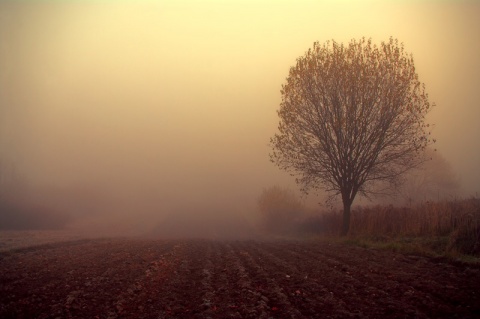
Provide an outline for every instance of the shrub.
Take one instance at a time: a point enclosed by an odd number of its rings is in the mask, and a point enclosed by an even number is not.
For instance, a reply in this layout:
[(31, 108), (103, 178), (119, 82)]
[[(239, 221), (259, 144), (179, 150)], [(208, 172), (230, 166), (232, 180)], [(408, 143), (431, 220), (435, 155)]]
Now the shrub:
[(304, 206), (292, 190), (278, 186), (274, 186), (267, 189), (264, 189), (257, 202), (260, 213), (260, 225), (263, 231), (275, 234), (287, 234), (294, 231), (298, 221), (302, 219), (305, 210)]

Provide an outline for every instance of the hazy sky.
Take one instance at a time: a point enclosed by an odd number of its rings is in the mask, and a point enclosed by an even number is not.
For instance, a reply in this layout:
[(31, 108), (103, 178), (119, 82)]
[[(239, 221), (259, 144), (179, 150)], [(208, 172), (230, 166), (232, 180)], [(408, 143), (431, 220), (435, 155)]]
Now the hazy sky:
[(438, 141), (436, 147), (460, 175), (464, 189), (470, 194), (480, 191), (480, 89), (480, 2), (470, 1), (176, 1), (0, 1), (0, 137), (2, 157), (14, 163), (18, 173), (32, 184), (54, 190), (81, 211), (78, 198), (105, 203), (102, 209), (120, 214), (165, 214), (174, 210), (203, 208), (241, 212), (253, 209), (262, 188), (274, 185), (288, 185), (293, 180), (268, 161), (269, 139), (276, 131), (281, 87), (295, 61), (316, 41), (334, 40), (344, 42), (364, 36), (378, 43), (392, 36), (404, 42), (406, 50), (413, 54), (420, 78), (436, 106), (428, 118), (435, 124), (434, 136)]

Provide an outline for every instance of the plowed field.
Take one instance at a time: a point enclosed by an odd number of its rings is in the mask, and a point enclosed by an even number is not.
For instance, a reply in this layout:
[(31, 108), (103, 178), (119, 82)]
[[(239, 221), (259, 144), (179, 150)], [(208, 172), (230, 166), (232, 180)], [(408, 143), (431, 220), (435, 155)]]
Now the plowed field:
[(98, 239), (55, 243), (39, 246), (8, 251), (0, 254), (0, 318), (480, 318), (480, 266), (457, 264), (427, 258), (328, 243), (286, 241), (280, 242), (234, 241), (229, 242), (181, 240)]

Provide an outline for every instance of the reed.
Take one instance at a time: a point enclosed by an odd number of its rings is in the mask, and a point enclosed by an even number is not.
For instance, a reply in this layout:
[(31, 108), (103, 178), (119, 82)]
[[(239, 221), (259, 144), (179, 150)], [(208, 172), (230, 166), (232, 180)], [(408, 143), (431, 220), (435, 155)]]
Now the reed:
[[(459, 200), (432, 202), (426, 202), (411, 207), (379, 206), (381, 205), (356, 207), (352, 211), (351, 224), (349, 234), (349, 239), (364, 239), (387, 242), (406, 243), (415, 239), (416, 244), (424, 245), (426, 249), (433, 249), (438, 252), (453, 254), (457, 253), (480, 256), (480, 198), (471, 198)], [(339, 234), (341, 222), (341, 210), (333, 210), (322, 214), (316, 219), (317, 228), (325, 235)]]

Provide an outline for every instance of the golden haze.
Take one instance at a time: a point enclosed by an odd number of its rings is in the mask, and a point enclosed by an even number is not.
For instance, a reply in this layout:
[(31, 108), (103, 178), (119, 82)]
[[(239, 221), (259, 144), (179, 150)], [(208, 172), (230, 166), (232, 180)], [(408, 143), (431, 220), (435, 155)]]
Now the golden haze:
[(332, 39), (341, 42), (364, 36), (377, 42), (393, 36), (405, 43), (406, 50), (413, 54), (420, 77), (436, 106), (428, 119), (435, 124), (434, 134), (438, 141), (437, 148), (452, 164), (461, 177), (466, 195), (479, 192), (480, 134), (479, 124), (480, 41), (478, 37), (480, 5), (474, 2), (458, 2), (290, 1), (153, 1), (25, 2), (3, 1), (0, 5), (0, 148), (4, 163), (13, 163), (18, 176), (61, 207), (86, 218), (78, 224), (110, 225), (114, 219), (119, 229), (143, 229), (152, 225), (151, 218), (158, 220), (175, 211), (216, 211), (224, 213), (251, 214), (262, 188), (277, 184), (294, 186), (292, 179), (268, 161), (268, 141), (276, 129), (281, 86), (296, 58), (301, 55), (317, 40), (321, 42)]

